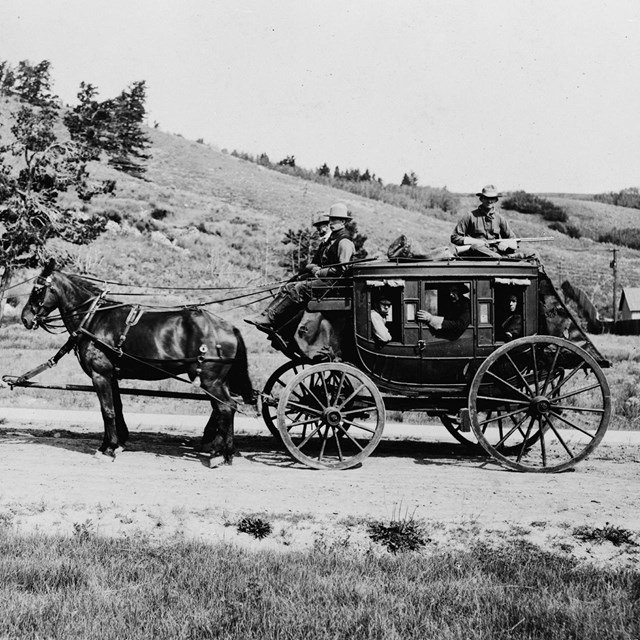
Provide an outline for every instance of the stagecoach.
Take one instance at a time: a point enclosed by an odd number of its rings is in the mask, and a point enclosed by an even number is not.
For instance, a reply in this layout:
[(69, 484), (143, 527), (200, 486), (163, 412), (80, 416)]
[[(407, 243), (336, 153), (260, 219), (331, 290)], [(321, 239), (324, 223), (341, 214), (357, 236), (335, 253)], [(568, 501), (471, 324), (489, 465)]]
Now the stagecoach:
[[(273, 343), (290, 358), (270, 376), (262, 392), (262, 415), (268, 429), (278, 438), (297, 461), (316, 469), (345, 469), (358, 465), (374, 451), (384, 432), (387, 412), (421, 411), (441, 422), (460, 443), (481, 448), (504, 466), (520, 471), (555, 472), (570, 468), (593, 451), (605, 434), (611, 412), (610, 391), (602, 369), (609, 365), (582, 330), (536, 259), (478, 259), (413, 260), (377, 260), (353, 264), (346, 278), (313, 288), (313, 296), (307, 307), (307, 316), (328, 324), (339, 336), (339, 349), (323, 362), (310, 359), (300, 347), (309, 338), (298, 328)], [(451, 284), (466, 284), (472, 321), (455, 341), (437, 336), (417, 316), (419, 309), (442, 315)], [(393, 340), (383, 345), (375, 339), (371, 322), (372, 305), (382, 287), (393, 302), (387, 324)], [(515, 294), (522, 317), (522, 337), (507, 342), (501, 328), (509, 311), (507, 301)]]

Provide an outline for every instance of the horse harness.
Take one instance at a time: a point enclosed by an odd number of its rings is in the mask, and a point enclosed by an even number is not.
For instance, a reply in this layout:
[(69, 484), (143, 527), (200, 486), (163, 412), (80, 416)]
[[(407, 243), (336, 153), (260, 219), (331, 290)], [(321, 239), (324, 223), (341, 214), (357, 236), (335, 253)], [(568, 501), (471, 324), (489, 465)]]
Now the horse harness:
[[(124, 352), (122, 348), (125, 342), (130, 329), (140, 321), (146, 310), (139, 305), (133, 305), (127, 317), (122, 331), (115, 346), (106, 342), (86, 328), (100, 308), (101, 303), (105, 300), (108, 292), (106, 288), (91, 300), (91, 305), (77, 329), (71, 332), (68, 340), (52, 358), (17, 378), (12, 386), (18, 386), (46, 370), (57, 365), (60, 359), (73, 350), (78, 354), (78, 342), (82, 335), (103, 349), (107, 350), (114, 354), (118, 360), (114, 364), (115, 375), (120, 379), (120, 368), (117, 363), (120, 358), (124, 357), (161, 372), (166, 376), (200, 387), (205, 394), (219, 401), (213, 394), (201, 387), (200, 380), (203, 364), (207, 362), (214, 362), (231, 364), (236, 358), (224, 358), (222, 354), (222, 347), (218, 342), (216, 346), (217, 357), (207, 357), (208, 347), (204, 344), (200, 344), (198, 356), (186, 358), (164, 359), (140, 358)], [(197, 362), (194, 381), (186, 380), (178, 375), (169, 372), (159, 364), (164, 363), (186, 363)], [(45, 327), (41, 321), (45, 316), (44, 302), (46, 294), (52, 283), (52, 276), (47, 276), (44, 282), (36, 282), (35, 292), (39, 294), (44, 290), (45, 292), (35, 314), (36, 324)]]

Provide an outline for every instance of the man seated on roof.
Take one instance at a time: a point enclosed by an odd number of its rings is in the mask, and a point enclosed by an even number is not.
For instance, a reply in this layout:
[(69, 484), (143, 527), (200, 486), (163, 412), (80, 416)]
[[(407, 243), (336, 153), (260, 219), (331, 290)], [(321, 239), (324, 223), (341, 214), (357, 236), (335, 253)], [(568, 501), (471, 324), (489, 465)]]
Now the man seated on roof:
[(442, 338), (453, 341), (459, 338), (469, 325), (471, 317), (470, 308), (470, 301), (466, 296), (469, 292), (469, 288), (463, 283), (453, 283), (448, 289), (449, 304), (443, 316), (437, 316), (425, 310), (420, 310), (416, 312), (416, 317), (419, 322), (425, 322), (435, 337)]
[(338, 203), (331, 206), (328, 214), (331, 233), (328, 241), (317, 257), (318, 263), (313, 262), (307, 265), (307, 270), (312, 277), (311, 279), (288, 283), (282, 286), (275, 298), (262, 313), (253, 318), (245, 318), (245, 322), (252, 324), (259, 329), (268, 333), (275, 331), (285, 324), (293, 320), (304, 308), (311, 297), (314, 284), (330, 283), (332, 278), (341, 277), (346, 269), (346, 263), (352, 262), (355, 252), (355, 246), (345, 226), (348, 221), (352, 219), (351, 214), (344, 203)]
[(501, 194), (497, 191), (494, 185), (487, 185), (477, 195), (480, 200), (480, 206), (471, 212), (463, 216), (456, 225), (451, 236), (451, 243), (459, 247), (458, 254), (490, 256), (508, 255), (515, 252), (518, 247), (518, 242), (512, 238), (516, 237), (506, 218), (496, 211), (496, 204)]

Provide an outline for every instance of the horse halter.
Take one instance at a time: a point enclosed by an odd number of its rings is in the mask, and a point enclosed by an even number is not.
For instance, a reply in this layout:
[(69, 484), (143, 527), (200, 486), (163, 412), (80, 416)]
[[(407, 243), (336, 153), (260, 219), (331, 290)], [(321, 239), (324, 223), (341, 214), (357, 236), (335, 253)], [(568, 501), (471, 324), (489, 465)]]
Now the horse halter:
[(51, 274), (45, 278), (38, 276), (33, 289), (33, 295), (37, 296), (39, 301), (37, 305), (32, 304), (32, 309), (34, 313), (34, 324), (33, 329), (35, 329), (39, 326), (44, 326), (41, 321), (47, 316), (51, 309), (47, 310), (44, 305), (48, 293), (53, 282)]

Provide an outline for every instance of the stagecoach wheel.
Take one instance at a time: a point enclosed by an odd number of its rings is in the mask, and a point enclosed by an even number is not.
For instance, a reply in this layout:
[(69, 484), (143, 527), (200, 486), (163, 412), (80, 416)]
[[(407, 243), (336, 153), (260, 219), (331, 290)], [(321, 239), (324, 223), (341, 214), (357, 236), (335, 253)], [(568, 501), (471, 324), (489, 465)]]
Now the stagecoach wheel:
[(266, 426), (278, 443), (282, 444), (282, 440), (277, 425), (277, 412), (278, 402), (281, 395), (288, 382), (305, 368), (311, 366), (309, 363), (291, 360), (286, 362), (275, 370), (268, 379), (263, 389), (261, 396), (261, 414)]
[[(451, 435), (460, 443), (466, 446), (476, 454), (486, 455), (486, 451), (479, 443), (472, 428), (468, 431), (463, 431), (463, 424), (461, 418), (460, 413), (456, 414), (449, 413), (440, 415), (441, 421)], [(497, 425), (497, 429), (491, 430), (487, 428), (488, 424), (493, 424), (489, 421), (495, 414), (491, 411), (479, 413), (478, 421), (483, 424), (483, 431), (486, 437), (492, 445), (495, 444), (502, 454), (508, 455), (519, 450), (522, 443), (506, 445), (504, 444), (499, 444), (508, 427), (504, 420), (498, 420)], [(525, 449), (531, 446), (537, 441), (538, 436), (534, 434), (526, 440)]]
[(461, 444), (477, 449), (479, 446), (472, 430), (468, 432), (462, 431), (463, 425), (459, 414), (449, 413), (447, 414), (442, 414), (439, 416), (442, 423), (450, 434)]
[(493, 457), (505, 466), (520, 471), (543, 472), (558, 472), (572, 467), (596, 448), (606, 432), (611, 412), (610, 391), (605, 376), (595, 359), (580, 347), (564, 339), (548, 336), (532, 336), (518, 339), (499, 348), (482, 363), (473, 380), (469, 396), (469, 408), (472, 428), (481, 446)]
[(289, 382), (280, 397), (277, 414), (278, 427), (283, 443), (294, 458), (305, 465), (318, 469), (346, 469), (359, 464), (375, 449), (382, 435), (385, 421), (385, 407), (380, 393), (375, 385), (368, 377), (353, 366), (342, 363), (323, 363), (308, 367)]

